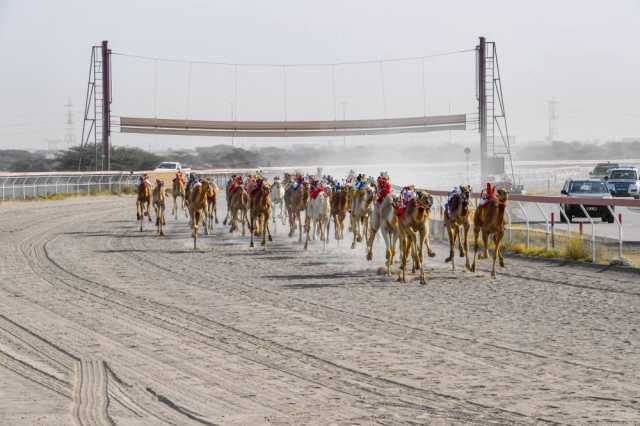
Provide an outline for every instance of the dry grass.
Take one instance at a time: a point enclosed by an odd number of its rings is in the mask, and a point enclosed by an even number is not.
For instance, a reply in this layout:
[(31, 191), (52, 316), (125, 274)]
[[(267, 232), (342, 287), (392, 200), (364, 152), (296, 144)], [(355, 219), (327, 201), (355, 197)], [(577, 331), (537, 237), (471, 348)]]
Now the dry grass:
[(27, 196), (24, 200), (18, 199), (15, 201), (55, 201), (64, 200), (68, 198), (78, 197), (95, 196), (120, 195), (126, 195), (135, 193), (134, 189), (130, 187), (125, 187), (120, 191), (116, 190), (108, 191), (103, 191), (83, 192), (79, 193), (75, 192), (69, 193), (59, 193), (42, 195), (34, 196)]

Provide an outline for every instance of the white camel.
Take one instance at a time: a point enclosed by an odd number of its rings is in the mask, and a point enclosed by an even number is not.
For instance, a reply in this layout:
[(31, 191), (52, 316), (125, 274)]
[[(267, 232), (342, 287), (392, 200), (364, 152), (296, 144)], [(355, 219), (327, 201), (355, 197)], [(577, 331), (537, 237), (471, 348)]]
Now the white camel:
[(320, 236), (320, 240), (325, 242), (323, 243), (326, 250), (327, 239), (328, 241), (331, 208), (329, 196), (322, 190), (315, 198), (310, 197), (307, 203), (305, 219), (305, 225), (306, 239), (304, 247), (305, 250), (307, 250), (311, 232), (313, 232), (314, 240), (316, 237), (316, 233), (318, 232)]
[(385, 266), (387, 275), (391, 276), (391, 267), (394, 261), (396, 252), (396, 247), (399, 236), (398, 220), (393, 207), (393, 195), (390, 193), (383, 198), (381, 202), (375, 202), (373, 215), (371, 219), (371, 226), (367, 243), (367, 260), (373, 260), (373, 245), (377, 231), (379, 230), (384, 240), (386, 248), (385, 256), (386, 260)]
[(276, 216), (281, 220), (283, 225), (287, 224), (285, 220), (284, 205), (284, 200), (285, 190), (279, 179), (275, 179), (271, 187), (270, 195), (272, 206), (272, 211), (273, 223), (276, 224)]

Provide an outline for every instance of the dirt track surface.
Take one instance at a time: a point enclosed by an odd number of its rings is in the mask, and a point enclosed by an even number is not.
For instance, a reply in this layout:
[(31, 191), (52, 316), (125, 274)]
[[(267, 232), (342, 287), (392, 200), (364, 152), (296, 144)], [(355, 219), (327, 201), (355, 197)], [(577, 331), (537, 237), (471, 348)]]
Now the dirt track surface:
[(5, 203), (0, 209), (0, 425), (319, 424), (495, 424), (640, 422), (640, 280), (639, 275), (511, 259), (495, 281), (489, 278), (485, 261), (479, 273), (452, 272), (442, 261), (447, 250), (436, 244), (437, 258), (428, 261), (428, 285), (400, 284), (375, 272), (382, 262), (379, 249), (374, 264), (364, 261), (364, 247), (352, 250), (333, 241), (325, 254), (319, 241), (305, 254), (299, 244), (280, 233), (268, 250), (249, 248), (248, 239), (228, 234), (221, 224), (193, 253), (185, 218), (167, 220), (169, 235), (163, 238), (136, 229), (133, 198), (106, 197), (35, 203)]

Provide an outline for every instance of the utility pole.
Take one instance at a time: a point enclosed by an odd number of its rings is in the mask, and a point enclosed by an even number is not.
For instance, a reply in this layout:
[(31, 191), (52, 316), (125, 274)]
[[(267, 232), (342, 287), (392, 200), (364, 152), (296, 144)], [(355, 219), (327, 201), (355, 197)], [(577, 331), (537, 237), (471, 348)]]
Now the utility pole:
[(65, 148), (68, 149), (72, 147), (75, 143), (74, 138), (73, 120), (73, 116), (72, 109), (73, 105), (70, 98), (69, 98), (67, 103), (64, 105), (67, 109), (66, 128), (64, 143)]

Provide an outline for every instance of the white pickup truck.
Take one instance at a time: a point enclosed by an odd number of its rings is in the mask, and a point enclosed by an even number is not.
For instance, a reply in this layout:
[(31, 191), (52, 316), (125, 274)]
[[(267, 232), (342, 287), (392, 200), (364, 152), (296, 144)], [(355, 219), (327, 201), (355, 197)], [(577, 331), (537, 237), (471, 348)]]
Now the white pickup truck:
[(158, 164), (154, 170), (154, 172), (174, 172), (181, 171), (185, 174), (190, 173), (191, 169), (189, 168), (183, 168), (179, 162), (162, 162)]

